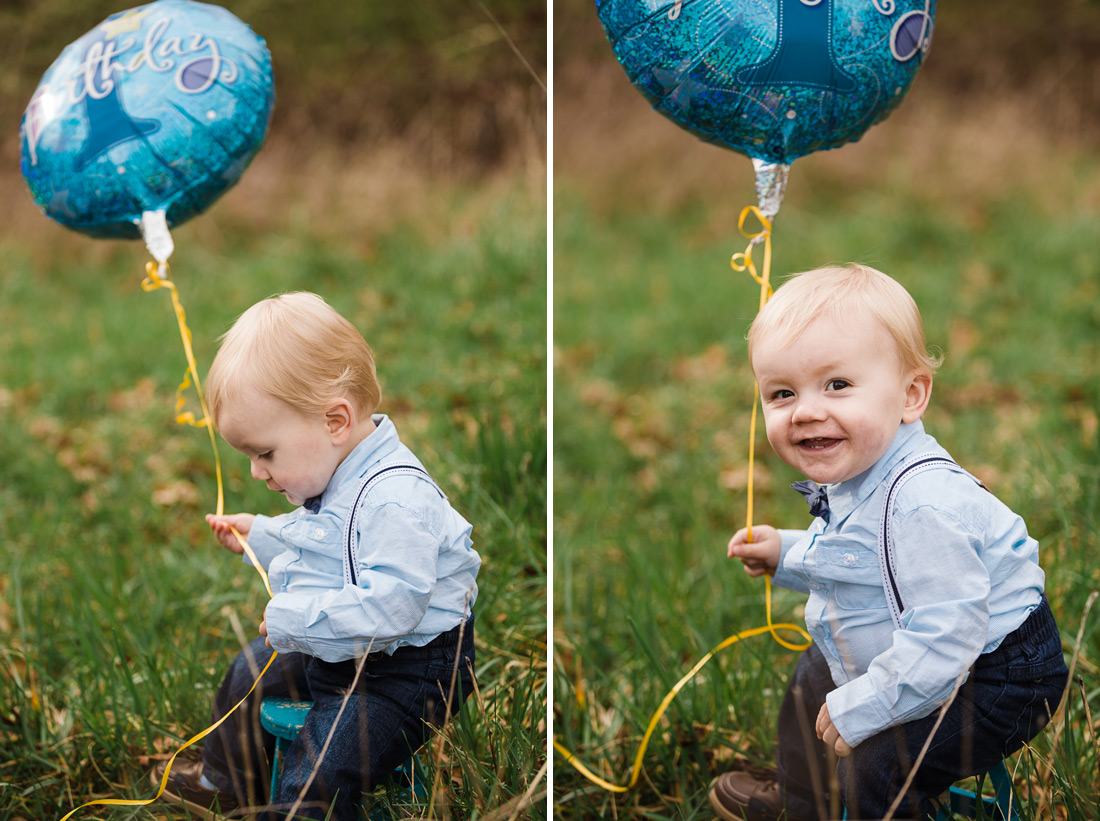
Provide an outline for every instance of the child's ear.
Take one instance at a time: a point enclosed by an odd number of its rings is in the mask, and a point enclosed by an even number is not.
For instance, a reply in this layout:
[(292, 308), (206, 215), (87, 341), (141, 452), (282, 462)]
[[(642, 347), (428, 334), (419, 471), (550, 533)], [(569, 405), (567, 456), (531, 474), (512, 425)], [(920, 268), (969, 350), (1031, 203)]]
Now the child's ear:
[(917, 421), (923, 416), (931, 397), (933, 379), (931, 374), (926, 372), (918, 372), (912, 376), (906, 390), (902, 421), (907, 424)]
[(355, 413), (350, 403), (345, 399), (340, 399), (333, 402), (327, 409), (325, 415), (325, 424), (334, 444), (339, 445), (343, 444), (349, 437), (355, 424)]

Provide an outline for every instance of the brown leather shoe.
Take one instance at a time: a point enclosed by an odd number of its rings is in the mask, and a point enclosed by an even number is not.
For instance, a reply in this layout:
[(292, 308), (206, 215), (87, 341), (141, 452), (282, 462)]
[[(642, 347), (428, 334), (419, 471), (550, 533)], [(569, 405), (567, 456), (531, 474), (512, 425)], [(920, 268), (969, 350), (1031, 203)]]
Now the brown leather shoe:
[(775, 777), (759, 776), (747, 771), (732, 771), (717, 777), (712, 783), (709, 795), (710, 802), (718, 817), (727, 821), (777, 821), (788, 818), (784, 812), (783, 801)]
[[(165, 800), (183, 803), (191, 809), (203, 813), (203, 818), (208, 817), (210, 810), (216, 810), (219, 814), (237, 809), (238, 803), (232, 794), (206, 788), (200, 782), (202, 771), (201, 752), (189, 748), (182, 751), (172, 763), (165, 791), (163, 796)], [(159, 761), (150, 774), (150, 780), (159, 789), (168, 761)]]

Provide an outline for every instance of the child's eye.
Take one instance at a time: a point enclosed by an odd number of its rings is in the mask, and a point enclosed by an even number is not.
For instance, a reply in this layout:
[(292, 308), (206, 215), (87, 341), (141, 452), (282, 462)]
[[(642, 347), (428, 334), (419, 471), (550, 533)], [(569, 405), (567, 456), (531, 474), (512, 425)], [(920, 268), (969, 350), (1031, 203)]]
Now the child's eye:
[(844, 379), (832, 379), (827, 384), (827, 390), (840, 391), (850, 386), (850, 383)]
[(266, 451), (268, 452), (261, 453), (257, 455), (257, 459), (262, 460), (270, 460), (274, 452), (270, 451)]
[(786, 389), (780, 389), (770, 393), (770, 401), (780, 401), (794, 396), (793, 391)]

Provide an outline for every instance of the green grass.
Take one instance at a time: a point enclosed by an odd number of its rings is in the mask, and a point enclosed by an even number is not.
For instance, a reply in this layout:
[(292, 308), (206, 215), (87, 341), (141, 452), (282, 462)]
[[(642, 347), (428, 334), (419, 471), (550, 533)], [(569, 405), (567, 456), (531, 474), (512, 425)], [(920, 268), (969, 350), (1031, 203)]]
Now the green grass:
[[(753, 201), (747, 159), (695, 143), (625, 97), (598, 101), (610, 113), (589, 116), (606, 130), (586, 126), (583, 101), (559, 117), (559, 137), (554, 226), (554, 736), (606, 780), (625, 785), (646, 724), (671, 686), (724, 637), (765, 622), (763, 586), (725, 558), (725, 542), (743, 523), (752, 383), (743, 337), (758, 305), (758, 285), (726, 264), (747, 243), (736, 231), (736, 212)], [(950, 147), (957, 125), (929, 118), (925, 108), (873, 141), (794, 163), (788, 197), (775, 224), (773, 279), (833, 261), (858, 260), (882, 268), (909, 288), (923, 311), (929, 341), (947, 353), (926, 419), (928, 431), (1028, 521), (1047, 574), (1046, 589), (1060, 626), (1067, 659), (1078, 652), (1074, 681), (1059, 720), (1011, 762), (1023, 819), (1097, 819), (1099, 787), (1096, 720), (1100, 715), (1100, 610), (1091, 608), (1100, 520), (1100, 312), (1097, 308), (1100, 208), (1095, 195), (1100, 163), (1091, 147), (1055, 144), (1024, 173), (994, 164), (965, 187), (951, 188), (945, 167), (924, 168), (906, 152), (923, 140)], [(797, 655), (762, 636), (736, 645), (717, 656), (673, 701), (646, 752), (642, 779), (631, 791), (614, 795), (583, 778), (555, 753), (553, 811), (558, 818), (710, 818), (707, 784), (734, 763), (773, 764), (776, 712)], [(757, 445), (756, 522), (808, 526), (805, 504), (785, 486), (799, 477), (770, 452), (761, 427)], [(801, 622), (801, 596), (777, 590), (775, 620)], [(950, 152), (928, 151), (950, 166)], [(613, 140), (621, 158), (597, 142)]]
[[(215, 544), (201, 517), (215, 505), (213, 462), (205, 432), (173, 423), (174, 391), (186, 367), (167, 291), (145, 293), (139, 288), (146, 256), (139, 244), (99, 242), (72, 234), (44, 219), (30, 234), (0, 239), (0, 458), (5, 466), (0, 498), (0, 819), (55, 818), (88, 799), (152, 797), (146, 755), (170, 750), (208, 724), (212, 696), (227, 665), (262, 617), (266, 594), (258, 577)], [(462, 513), (475, 525), (474, 540), (484, 560), (477, 611), (478, 694), (423, 757), (438, 783), (432, 817), (482, 817), (533, 793), (537, 815), (545, 761), (546, 615), (546, 279), (543, 193), (517, 183), (489, 186), (475, 195), (452, 186), (437, 187), (428, 220), (399, 219), (386, 228), (365, 229), (346, 215), (317, 215), (323, 235), (292, 214), (278, 230), (260, 231), (227, 205), (176, 231), (172, 273), (187, 311), (201, 371), (210, 364), (219, 336), (248, 305), (273, 293), (303, 289), (318, 292), (362, 330), (377, 355), (386, 411)], [(227, 511), (282, 512), (286, 505), (248, 476), (247, 462), (221, 443)], [(148, 809), (89, 808), (79, 818), (185, 818), (183, 811), (161, 802)]]

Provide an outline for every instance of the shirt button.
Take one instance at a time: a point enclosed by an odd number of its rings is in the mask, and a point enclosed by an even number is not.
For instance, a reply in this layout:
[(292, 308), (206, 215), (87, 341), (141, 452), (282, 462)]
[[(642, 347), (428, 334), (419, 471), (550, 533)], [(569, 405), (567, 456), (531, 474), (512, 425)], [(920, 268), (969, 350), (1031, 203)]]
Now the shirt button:
[(843, 560), (844, 565), (848, 567), (854, 566), (856, 563), (856, 556), (852, 553), (849, 552), (844, 555)]
[(318, 527), (313, 530), (312, 535), (314, 539), (321, 540), (325, 535), (324, 529)]

